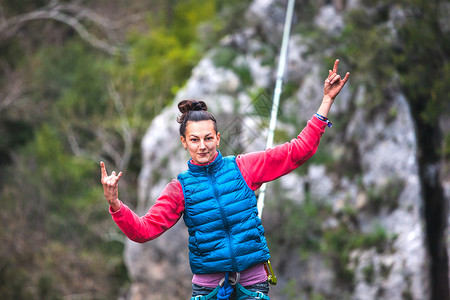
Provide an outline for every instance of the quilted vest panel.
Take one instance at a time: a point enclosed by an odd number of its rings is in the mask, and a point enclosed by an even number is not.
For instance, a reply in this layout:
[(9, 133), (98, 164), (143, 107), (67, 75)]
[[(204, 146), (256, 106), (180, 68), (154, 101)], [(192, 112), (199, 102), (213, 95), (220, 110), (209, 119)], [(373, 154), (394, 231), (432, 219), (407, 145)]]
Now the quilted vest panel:
[(182, 185), (185, 202), (184, 220), (189, 232), (189, 258), (191, 269), (194, 274), (206, 274), (229, 271), (240, 272), (258, 263), (267, 261), (270, 257), (269, 251), (264, 234), (264, 229), (258, 216), (256, 196), (246, 183), (236, 163), (235, 157), (231, 156), (223, 158), (220, 151), (214, 162), (206, 166), (198, 166), (188, 162), (188, 170), (178, 175), (178, 179)]

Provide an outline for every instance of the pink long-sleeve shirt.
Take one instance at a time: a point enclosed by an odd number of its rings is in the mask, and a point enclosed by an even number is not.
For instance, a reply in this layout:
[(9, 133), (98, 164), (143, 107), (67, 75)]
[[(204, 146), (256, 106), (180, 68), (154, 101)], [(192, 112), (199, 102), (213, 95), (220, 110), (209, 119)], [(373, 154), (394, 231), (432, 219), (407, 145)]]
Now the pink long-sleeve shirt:
[[(271, 181), (289, 173), (307, 161), (316, 151), (327, 124), (313, 116), (307, 125), (297, 137), (289, 142), (270, 149), (236, 156), (236, 162), (248, 186), (253, 190), (258, 189), (263, 183)], [(181, 185), (177, 179), (173, 179), (164, 189), (154, 204), (144, 216), (140, 217), (122, 202), (120, 209), (114, 212), (110, 207), (110, 212), (114, 221), (128, 238), (136, 242), (143, 243), (156, 238), (176, 224), (183, 214), (184, 210), (184, 197)], [(241, 272), (240, 283), (244, 286), (265, 281), (267, 276), (262, 263)], [(194, 274), (192, 282), (201, 286), (216, 287), (224, 276), (224, 272), (204, 275)]]

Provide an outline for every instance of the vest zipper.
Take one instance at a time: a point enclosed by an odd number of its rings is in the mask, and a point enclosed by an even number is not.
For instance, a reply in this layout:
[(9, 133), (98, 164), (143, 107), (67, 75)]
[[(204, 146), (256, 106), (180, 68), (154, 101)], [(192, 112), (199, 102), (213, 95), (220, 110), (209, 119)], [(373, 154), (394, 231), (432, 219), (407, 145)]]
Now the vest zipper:
[(214, 196), (219, 206), (222, 221), (224, 225), (224, 227), (226, 231), (227, 239), (229, 246), (230, 255), (232, 262), (233, 271), (237, 273), (237, 265), (233, 247), (231, 239), (230, 228), (230, 226), (225, 214), (224, 209), (221, 203), (219, 198), (219, 194), (217, 189), (216, 180), (214, 176), (210, 170), (209, 165), (207, 168), (207, 173), (208, 177), (211, 181), (214, 192)]

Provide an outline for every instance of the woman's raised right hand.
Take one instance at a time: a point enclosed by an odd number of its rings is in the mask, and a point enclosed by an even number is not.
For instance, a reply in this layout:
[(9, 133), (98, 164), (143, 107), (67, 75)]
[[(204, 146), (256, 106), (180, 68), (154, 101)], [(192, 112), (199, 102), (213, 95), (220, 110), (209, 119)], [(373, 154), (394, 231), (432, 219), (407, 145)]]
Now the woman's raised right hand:
[(114, 171), (108, 176), (104, 162), (100, 162), (101, 170), (101, 181), (103, 185), (104, 193), (106, 199), (111, 206), (113, 211), (117, 211), (120, 207), (120, 201), (118, 198), (118, 182), (122, 176), (122, 172), (120, 172), (116, 176), (116, 172)]

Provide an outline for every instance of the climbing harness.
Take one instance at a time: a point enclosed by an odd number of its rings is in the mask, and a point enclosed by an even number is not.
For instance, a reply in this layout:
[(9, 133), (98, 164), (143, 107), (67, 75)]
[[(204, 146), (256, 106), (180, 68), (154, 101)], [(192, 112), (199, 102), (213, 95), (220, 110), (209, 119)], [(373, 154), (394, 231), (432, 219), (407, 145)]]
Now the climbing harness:
[(218, 286), (210, 293), (208, 295), (204, 295), (191, 297), (191, 300), (207, 300), (211, 299), (224, 300), (228, 300), (235, 289), (236, 291), (236, 300), (240, 300), (247, 297), (254, 297), (255, 299), (270, 300), (270, 298), (265, 294), (261, 292), (257, 291), (256, 292), (248, 290), (239, 283), (240, 273), (236, 273), (236, 278), (229, 277), (229, 272), (227, 272), (224, 278), (220, 282)]
[(245, 298), (249, 296), (251, 297), (255, 297), (255, 299), (257, 299), (270, 300), (269, 296), (263, 293), (258, 291), (256, 292), (250, 291), (244, 288), (242, 285), (238, 284), (236, 285), (237, 291), (237, 295), (236, 299), (239, 300), (243, 298)]

